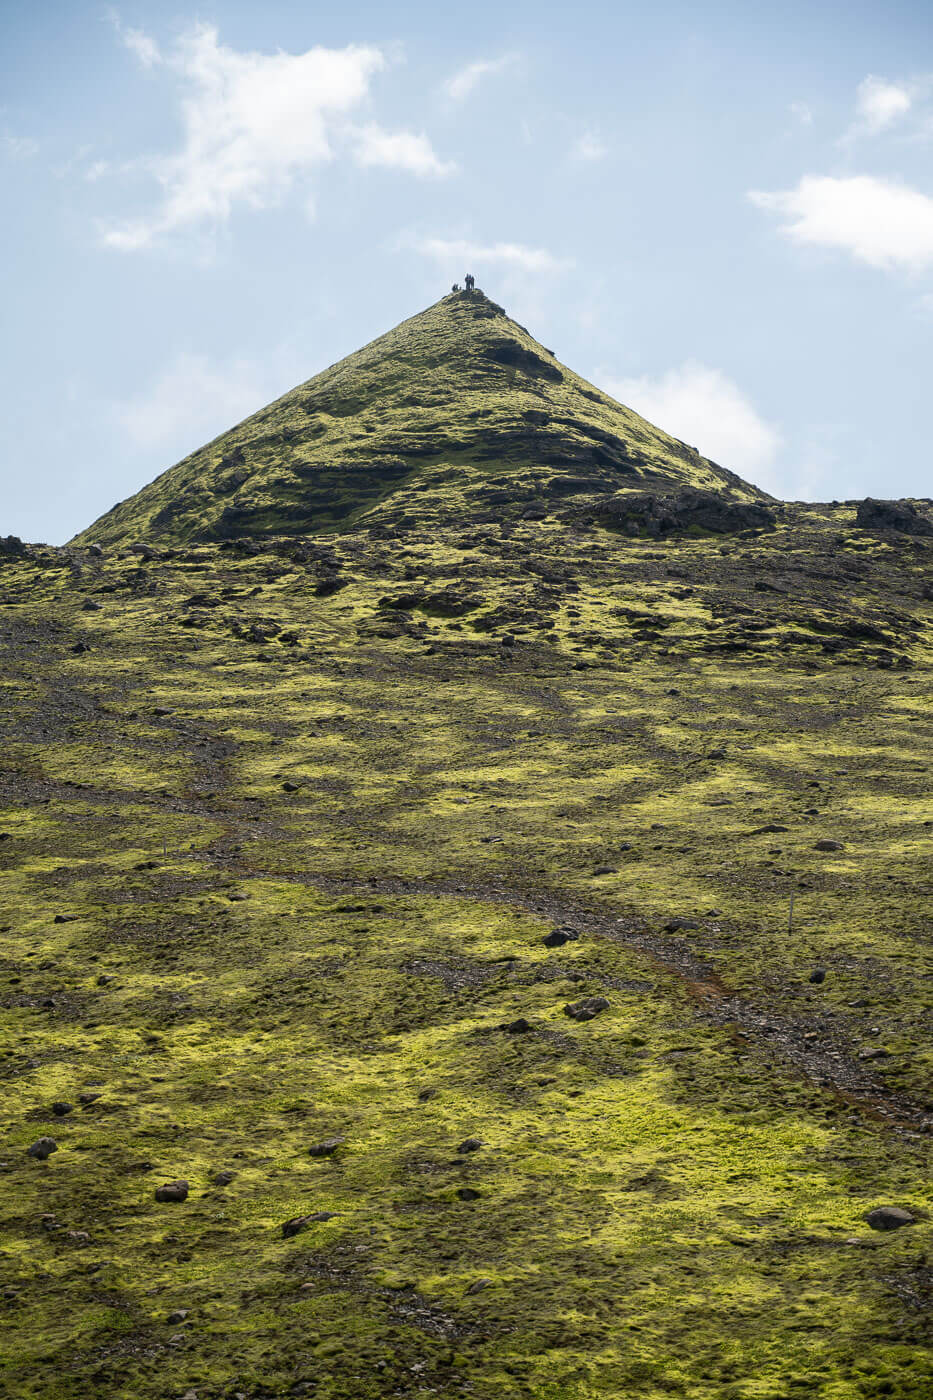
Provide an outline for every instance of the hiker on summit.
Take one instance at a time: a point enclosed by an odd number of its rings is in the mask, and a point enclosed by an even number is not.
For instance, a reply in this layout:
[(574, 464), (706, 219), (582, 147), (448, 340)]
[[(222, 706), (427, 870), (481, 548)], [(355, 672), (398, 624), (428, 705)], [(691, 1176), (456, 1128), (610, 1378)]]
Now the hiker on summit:
[(455, 293), (459, 292), (461, 289), (459, 284), (455, 282), (452, 286), (451, 291)]
[(475, 277), (471, 274), (467, 274), (465, 277), (465, 288), (469, 293), (474, 289), (475, 283)]

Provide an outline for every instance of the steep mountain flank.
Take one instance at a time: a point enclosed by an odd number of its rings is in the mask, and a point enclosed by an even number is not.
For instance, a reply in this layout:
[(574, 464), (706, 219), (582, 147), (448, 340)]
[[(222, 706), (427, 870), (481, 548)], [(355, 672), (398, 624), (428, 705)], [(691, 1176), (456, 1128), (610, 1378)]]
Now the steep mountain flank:
[(539, 516), (592, 497), (633, 490), (670, 492), (685, 487), (716, 492), (740, 502), (767, 501), (766, 495), (622, 406), (569, 370), (481, 292), (450, 295), (287, 394), (188, 457), (82, 532), (77, 542), (173, 541), (345, 529), (361, 524), (390, 525), (415, 516), (420, 523), (499, 519), (532, 510)]

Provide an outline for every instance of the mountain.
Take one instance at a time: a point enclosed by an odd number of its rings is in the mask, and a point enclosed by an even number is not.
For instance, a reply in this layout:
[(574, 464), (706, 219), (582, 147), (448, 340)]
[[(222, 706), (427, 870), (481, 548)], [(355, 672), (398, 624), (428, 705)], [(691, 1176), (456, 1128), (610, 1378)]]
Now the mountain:
[(452, 294), (290, 392), (176, 465), (134, 496), (116, 506), (76, 538), (78, 543), (162, 542), (329, 530), (450, 519), (492, 520), (529, 510), (546, 511), (595, 495), (690, 488), (717, 492), (736, 502), (759, 502), (770, 498), (606, 396), (564, 366), (478, 290)]
[(194, 455), (62, 549), (0, 538), (0, 1070), (6, 1123), (0, 1161), (0, 1392), (24, 1400), (421, 1400), (803, 1400), (925, 1400), (933, 1207), (929, 920), (933, 532), (929, 502), (772, 502), (579, 381), (484, 298), (448, 298)]

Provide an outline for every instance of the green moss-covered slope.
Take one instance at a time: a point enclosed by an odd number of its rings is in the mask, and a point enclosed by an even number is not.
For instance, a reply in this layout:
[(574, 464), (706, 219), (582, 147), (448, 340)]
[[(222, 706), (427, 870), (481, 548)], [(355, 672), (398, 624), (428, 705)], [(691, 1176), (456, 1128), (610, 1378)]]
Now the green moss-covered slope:
[(713, 489), (741, 501), (763, 499), (763, 494), (601, 393), (566, 367), (480, 292), (452, 294), (297, 388), (179, 463), (131, 498), (114, 507), (79, 536), (77, 542), (102, 544), (230, 538), (235, 536), (345, 529), (359, 523), (448, 522), (451, 517), (496, 520), (515, 511), (623, 490)]
[[(0, 1082), (0, 1391), (21, 1400), (279, 1400), (415, 1400), (927, 1400), (933, 1376), (927, 1344), (931, 1254), (929, 889), (931, 726), (930, 539), (859, 529), (850, 506), (785, 507), (765, 533), (642, 539), (583, 518), (440, 524), (164, 547), (12, 551), (0, 561)], [(914, 1223), (879, 1232), (866, 1217), (880, 1206), (907, 1210)], [(157, 1187), (183, 1177), (185, 1202), (157, 1202)], [(586, 1021), (564, 1011), (592, 997), (607, 1003)], [(27, 1152), (44, 1135), (58, 1146), (44, 1162)]]

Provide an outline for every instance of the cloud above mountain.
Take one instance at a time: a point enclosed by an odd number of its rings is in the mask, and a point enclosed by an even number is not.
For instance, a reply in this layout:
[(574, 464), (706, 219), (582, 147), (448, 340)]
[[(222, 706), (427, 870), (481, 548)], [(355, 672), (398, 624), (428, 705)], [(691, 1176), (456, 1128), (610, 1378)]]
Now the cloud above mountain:
[(317, 46), (299, 54), (239, 52), (221, 43), (216, 28), (200, 24), (184, 33), (168, 54), (140, 30), (120, 30), (122, 40), (146, 70), (161, 70), (174, 80), (183, 141), (172, 153), (149, 157), (138, 163), (155, 181), (160, 197), (148, 214), (104, 229), (103, 241), (109, 247), (126, 251), (142, 249), (169, 235), (225, 223), (237, 207), (263, 209), (280, 202), (297, 181), (306, 182), (312, 170), (341, 157), (360, 167), (382, 166), (427, 178), (449, 175), (454, 167), (437, 156), (426, 134), (387, 130), (374, 120), (352, 120), (368, 103), (373, 77), (387, 66), (386, 54), (376, 46), (351, 44), (339, 50)]
[(484, 243), (467, 239), (448, 239), (436, 237), (405, 238), (400, 246), (420, 253), (442, 264), (453, 266), (471, 264), (480, 267), (499, 266), (535, 273), (553, 272), (573, 266), (573, 259), (559, 257), (545, 249), (511, 242)]

